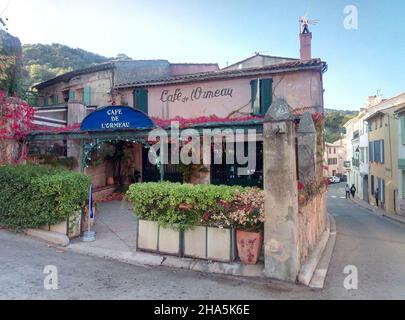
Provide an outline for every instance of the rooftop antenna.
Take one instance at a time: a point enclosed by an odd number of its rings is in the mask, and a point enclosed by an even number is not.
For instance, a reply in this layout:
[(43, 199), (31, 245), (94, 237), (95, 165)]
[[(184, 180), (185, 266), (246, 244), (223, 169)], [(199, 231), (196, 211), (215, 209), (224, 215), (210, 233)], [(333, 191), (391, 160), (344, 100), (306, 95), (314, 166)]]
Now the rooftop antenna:
[(300, 33), (304, 33), (303, 34), (311, 32), (309, 30), (309, 25), (314, 25), (318, 24), (319, 20), (315, 19), (311, 20), (307, 18), (308, 14), (309, 13), (305, 13), (305, 15), (299, 18)]

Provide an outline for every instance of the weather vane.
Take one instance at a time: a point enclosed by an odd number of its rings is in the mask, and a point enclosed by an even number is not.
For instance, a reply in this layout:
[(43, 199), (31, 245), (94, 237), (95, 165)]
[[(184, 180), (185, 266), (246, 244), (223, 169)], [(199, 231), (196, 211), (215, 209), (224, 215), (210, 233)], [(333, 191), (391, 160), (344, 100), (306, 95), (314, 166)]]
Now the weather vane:
[(305, 15), (299, 18), (300, 28), (300, 34), (301, 32), (303, 34), (311, 32), (309, 30), (309, 25), (315, 25), (320, 21), (318, 20), (310, 20), (307, 18), (308, 14), (307, 12)]
[(0, 17), (0, 29), (4, 28), (7, 32), (8, 29), (5, 21), (8, 21), (8, 18), (3, 19), (3, 18)]

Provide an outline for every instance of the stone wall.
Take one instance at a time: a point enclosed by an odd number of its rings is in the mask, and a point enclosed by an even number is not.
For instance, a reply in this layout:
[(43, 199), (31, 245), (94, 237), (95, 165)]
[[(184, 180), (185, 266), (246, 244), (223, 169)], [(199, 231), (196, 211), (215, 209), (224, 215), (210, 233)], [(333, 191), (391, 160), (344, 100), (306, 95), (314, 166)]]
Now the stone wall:
[(300, 263), (302, 264), (315, 247), (326, 227), (326, 193), (321, 193), (313, 198), (305, 204), (299, 205), (298, 216), (298, 246)]

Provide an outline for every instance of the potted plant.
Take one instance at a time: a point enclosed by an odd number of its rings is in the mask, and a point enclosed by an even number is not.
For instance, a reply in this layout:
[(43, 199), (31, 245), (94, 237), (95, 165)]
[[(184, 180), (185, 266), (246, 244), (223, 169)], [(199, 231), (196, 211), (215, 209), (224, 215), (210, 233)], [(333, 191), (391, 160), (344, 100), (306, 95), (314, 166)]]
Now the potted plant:
[(260, 256), (263, 240), (264, 218), (264, 195), (262, 191), (254, 188), (250, 188), (235, 197), (232, 210), (229, 214), (229, 218), (236, 231), (236, 238), (238, 253), (241, 262), (247, 264), (256, 264)]

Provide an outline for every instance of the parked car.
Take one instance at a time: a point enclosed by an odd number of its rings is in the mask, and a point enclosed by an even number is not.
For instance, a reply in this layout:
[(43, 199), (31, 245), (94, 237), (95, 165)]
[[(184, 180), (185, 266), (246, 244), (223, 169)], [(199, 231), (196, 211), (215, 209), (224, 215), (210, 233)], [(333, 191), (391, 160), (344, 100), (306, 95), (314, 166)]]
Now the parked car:
[(341, 179), (340, 178), (335, 176), (332, 176), (328, 178), (330, 183), (333, 184), (342, 182), (341, 181)]

